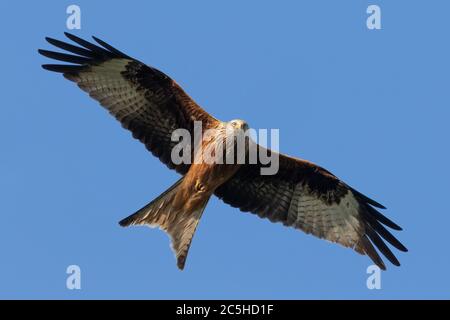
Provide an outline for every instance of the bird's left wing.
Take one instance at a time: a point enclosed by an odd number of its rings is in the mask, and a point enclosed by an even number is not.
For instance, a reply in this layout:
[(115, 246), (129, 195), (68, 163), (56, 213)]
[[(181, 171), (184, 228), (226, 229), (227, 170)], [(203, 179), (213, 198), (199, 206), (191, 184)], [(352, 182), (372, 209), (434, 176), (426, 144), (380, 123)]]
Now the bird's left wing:
[[(353, 189), (326, 170), (310, 162), (279, 154), (279, 171), (274, 175), (260, 175), (261, 164), (244, 164), (231, 179), (217, 189), (215, 194), (226, 203), (238, 208), (245, 212), (252, 212), (263, 218), (267, 218), (273, 222), (280, 222), (287, 226), (294, 227), (314, 236), (352, 248), (359, 253), (368, 255), (381, 269), (385, 269), (385, 265), (374, 246), (395, 265), (401, 265), (397, 259), (385, 243), (383, 239), (401, 251), (408, 251), (383, 225), (387, 226), (396, 230), (402, 230), (399, 226), (377, 211), (374, 207), (384, 209), (383, 206)], [(261, 152), (267, 152), (263, 147)]]
[(189, 169), (189, 164), (184, 163), (178, 164), (173, 161), (171, 157), (172, 148), (179, 142), (170, 140), (175, 129), (186, 129), (192, 134), (195, 121), (201, 121), (203, 127), (213, 126), (217, 120), (207, 113), (190, 98), (176, 82), (162, 72), (138, 61), (119, 51), (103, 41), (94, 37), (98, 45), (90, 43), (71, 34), (65, 33), (76, 45), (49, 38), (45, 38), (48, 42), (66, 52), (57, 52), (39, 49), (39, 53), (47, 57), (70, 64), (43, 64), (44, 69), (61, 73), (68, 79), (74, 82), (109, 111), (116, 119), (120, 121), (123, 127), (131, 131), (134, 137), (138, 139), (156, 156), (170, 168), (174, 169), (183, 174)]

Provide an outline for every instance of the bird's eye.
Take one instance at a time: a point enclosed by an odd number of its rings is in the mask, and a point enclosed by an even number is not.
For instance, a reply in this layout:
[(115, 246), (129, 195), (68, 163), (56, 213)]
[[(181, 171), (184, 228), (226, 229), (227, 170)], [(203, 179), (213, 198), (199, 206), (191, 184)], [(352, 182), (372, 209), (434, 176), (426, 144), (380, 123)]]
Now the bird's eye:
[(237, 123), (236, 122), (232, 122), (232, 126), (235, 127), (236, 127)]

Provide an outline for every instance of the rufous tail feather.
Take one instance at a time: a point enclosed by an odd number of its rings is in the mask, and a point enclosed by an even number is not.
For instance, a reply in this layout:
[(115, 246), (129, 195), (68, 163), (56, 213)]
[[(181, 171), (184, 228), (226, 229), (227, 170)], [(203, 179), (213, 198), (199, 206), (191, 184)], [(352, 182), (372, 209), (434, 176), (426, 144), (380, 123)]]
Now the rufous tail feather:
[(191, 243), (196, 229), (209, 198), (207, 198), (191, 212), (187, 212), (182, 209), (175, 209), (172, 205), (175, 196), (179, 190), (183, 177), (167, 190), (154, 200), (135, 213), (120, 221), (119, 224), (124, 227), (134, 225), (147, 225), (151, 227), (158, 227), (168, 233), (171, 239), (171, 245), (177, 260), (177, 265), (179, 269), (183, 270)]

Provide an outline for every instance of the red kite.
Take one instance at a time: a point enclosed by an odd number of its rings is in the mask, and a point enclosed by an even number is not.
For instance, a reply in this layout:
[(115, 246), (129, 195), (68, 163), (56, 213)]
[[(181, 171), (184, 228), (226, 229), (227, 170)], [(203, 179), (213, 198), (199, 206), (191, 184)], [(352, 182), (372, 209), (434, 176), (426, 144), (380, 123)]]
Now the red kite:
[[(401, 251), (408, 251), (384, 226), (397, 230), (401, 228), (374, 208), (385, 209), (384, 206), (355, 190), (325, 169), (305, 160), (279, 154), (279, 169), (275, 175), (262, 175), (260, 170), (263, 165), (259, 160), (255, 163), (233, 164), (177, 163), (171, 158), (171, 153), (176, 144), (170, 137), (177, 128), (192, 132), (195, 122), (200, 121), (203, 129), (216, 129), (218, 134), (202, 144), (224, 144), (228, 129), (236, 130), (249, 128), (244, 120), (235, 120), (228, 122), (219, 121), (206, 112), (190, 98), (176, 82), (162, 72), (124, 54), (103, 41), (93, 37), (98, 46), (70, 34), (66, 33), (67, 37), (79, 46), (46, 37), (49, 43), (69, 53), (64, 53), (42, 50), (38, 52), (44, 56), (71, 64), (44, 64), (44, 69), (60, 73), (75, 83), (103, 106), (150, 151), (171, 169), (184, 176), (160, 196), (138, 211), (120, 222), (121, 226), (140, 225), (159, 227), (170, 235), (179, 268), (183, 269), (193, 236), (204, 209), (213, 194), (232, 206), (282, 224), (296, 228), (320, 238), (354, 249), (358, 253), (367, 255), (382, 269), (386, 268), (375, 247), (393, 264), (399, 266), (399, 262), (384, 241)], [(192, 150), (192, 158), (198, 157)]]

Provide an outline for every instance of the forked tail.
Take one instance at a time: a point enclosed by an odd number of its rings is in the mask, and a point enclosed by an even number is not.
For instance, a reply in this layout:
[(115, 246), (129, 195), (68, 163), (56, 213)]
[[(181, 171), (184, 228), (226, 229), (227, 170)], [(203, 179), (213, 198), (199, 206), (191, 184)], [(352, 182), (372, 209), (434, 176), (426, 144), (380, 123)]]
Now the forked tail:
[(197, 226), (208, 201), (209, 197), (191, 212), (186, 212), (182, 206), (180, 210), (172, 205), (176, 194), (180, 191), (180, 186), (183, 178), (178, 181), (162, 194), (144, 207), (128, 217), (120, 221), (119, 224), (124, 227), (132, 225), (147, 225), (151, 227), (158, 227), (168, 233), (171, 239), (171, 245), (176, 257), (178, 268), (182, 270), (185, 264), (189, 248)]

